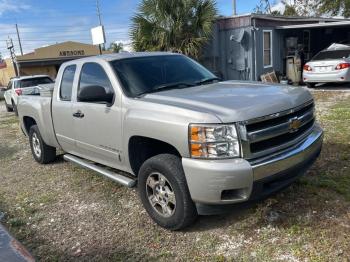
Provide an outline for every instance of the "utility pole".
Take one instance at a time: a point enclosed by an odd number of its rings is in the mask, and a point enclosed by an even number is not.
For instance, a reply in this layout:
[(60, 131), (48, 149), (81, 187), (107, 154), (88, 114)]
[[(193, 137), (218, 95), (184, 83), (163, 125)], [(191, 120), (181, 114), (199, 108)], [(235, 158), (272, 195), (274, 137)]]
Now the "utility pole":
[(18, 24), (17, 23), (15, 24), (16, 28), (17, 36), (19, 44), (20, 51), (22, 56), (23, 56), (23, 53), (21, 41), (18, 28)]
[(233, 0), (233, 16), (236, 16), (237, 15), (237, 11), (236, 0)]
[(12, 62), (14, 67), (15, 73), (18, 78), (19, 75), (19, 71), (18, 64), (17, 64), (15, 52), (13, 43), (12, 38), (10, 38), (6, 41), (7, 45), (7, 49), (9, 49)]
[[(99, 0), (96, 0), (97, 15), (99, 20), (99, 25), (102, 26), (102, 22), (100, 9)], [(99, 49), (101, 55), (102, 53), (102, 49), (101, 44), (99, 44)], [(105, 46), (103, 43), (103, 48), (105, 48)]]

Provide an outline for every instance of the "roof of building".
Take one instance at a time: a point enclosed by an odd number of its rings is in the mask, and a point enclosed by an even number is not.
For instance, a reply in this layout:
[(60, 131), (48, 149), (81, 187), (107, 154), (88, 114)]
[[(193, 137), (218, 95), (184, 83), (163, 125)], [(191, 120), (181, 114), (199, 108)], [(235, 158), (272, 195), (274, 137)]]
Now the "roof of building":
[(275, 28), (280, 29), (293, 29), (312, 28), (318, 28), (333, 27), (337, 27), (350, 26), (350, 20), (342, 20), (344, 21), (328, 22), (323, 22), (311, 24), (306, 24), (290, 25), (278, 26)]
[(99, 50), (98, 47), (91, 44), (88, 44), (71, 41), (67, 41), (65, 42), (59, 43), (48, 46), (38, 48), (33, 51), (35, 52), (28, 53), (17, 57), (17, 60), (19, 63), (37, 61), (44, 61), (51, 60), (60, 59), (64, 60), (73, 57), (81, 57), (95, 55), (99, 54)]
[(313, 22), (317, 21), (322, 22), (327, 22), (346, 21), (350, 21), (350, 19), (340, 18), (335, 18), (319, 17), (315, 17), (295, 16), (288, 16), (278, 15), (264, 14), (248, 13), (246, 14), (230, 16), (222, 16), (218, 17), (218, 20), (222, 20), (236, 18), (248, 17), (253, 18), (269, 20), (274, 21), (295, 21), (304, 22), (302, 21), (309, 22)]

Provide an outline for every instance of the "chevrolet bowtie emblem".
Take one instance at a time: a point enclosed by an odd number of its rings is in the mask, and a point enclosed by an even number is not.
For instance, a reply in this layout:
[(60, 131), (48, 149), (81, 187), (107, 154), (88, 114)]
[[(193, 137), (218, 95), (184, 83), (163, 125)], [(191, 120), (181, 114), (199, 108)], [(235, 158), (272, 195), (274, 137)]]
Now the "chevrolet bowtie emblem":
[(298, 130), (301, 126), (301, 121), (297, 118), (292, 118), (294, 119), (290, 119), (289, 124), (289, 130), (290, 132), (294, 132)]

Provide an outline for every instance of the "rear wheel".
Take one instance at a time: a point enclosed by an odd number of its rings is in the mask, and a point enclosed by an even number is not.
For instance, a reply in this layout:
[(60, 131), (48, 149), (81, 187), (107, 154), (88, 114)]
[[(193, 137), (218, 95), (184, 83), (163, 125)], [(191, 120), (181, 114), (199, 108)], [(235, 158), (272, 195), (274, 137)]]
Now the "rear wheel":
[(12, 105), (13, 111), (14, 112), (16, 116), (18, 116), (18, 112), (17, 107), (14, 102), (15, 101), (12, 101)]
[(172, 230), (179, 230), (192, 224), (197, 217), (197, 211), (195, 205), (191, 199), (186, 180), (183, 170), (181, 160), (180, 158), (174, 155), (166, 154), (160, 154), (149, 159), (143, 164), (139, 172), (138, 186), (140, 197), (144, 207), (150, 216), (156, 223), (165, 228)]
[(54, 161), (56, 157), (56, 148), (48, 145), (44, 142), (42, 138), (37, 125), (33, 125), (30, 129), (29, 134), (29, 140), (32, 153), (33, 156), (36, 161), (41, 164), (46, 164)]
[(306, 83), (307, 87), (310, 88), (315, 88), (316, 83)]
[(14, 110), (6, 103), (6, 99), (5, 101), (5, 105), (7, 113), (8, 112), (12, 112)]

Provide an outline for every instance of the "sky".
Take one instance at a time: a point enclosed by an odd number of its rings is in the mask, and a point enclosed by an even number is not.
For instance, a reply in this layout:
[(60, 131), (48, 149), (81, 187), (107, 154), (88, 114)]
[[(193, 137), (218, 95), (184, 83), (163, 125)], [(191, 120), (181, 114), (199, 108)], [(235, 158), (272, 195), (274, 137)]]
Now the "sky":
[[(13, 39), (16, 53), (19, 54), (19, 47), (16, 33), (15, 24), (18, 24), (19, 32), (22, 42), (23, 52), (28, 53), (39, 47), (69, 40), (87, 43), (92, 43), (90, 32), (91, 28), (98, 25), (98, 20), (96, 8), (96, 0), (0, 0), (0, 52), (3, 57), (9, 57), (9, 52), (6, 47), (6, 41), (9, 37)], [(107, 44), (117, 41), (128, 43), (130, 39), (128, 35), (130, 23), (130, 19), (136, 11), (140, 0), (99, 0), (102, 19), (105, 29)], [(250, 13), (255, 7), (259, 0), (237, 0), (237, 10), (238, 14)], [(228, 16), (232, 14), (232, 0), (217, 0), (217, 5), (220, 15)]]

